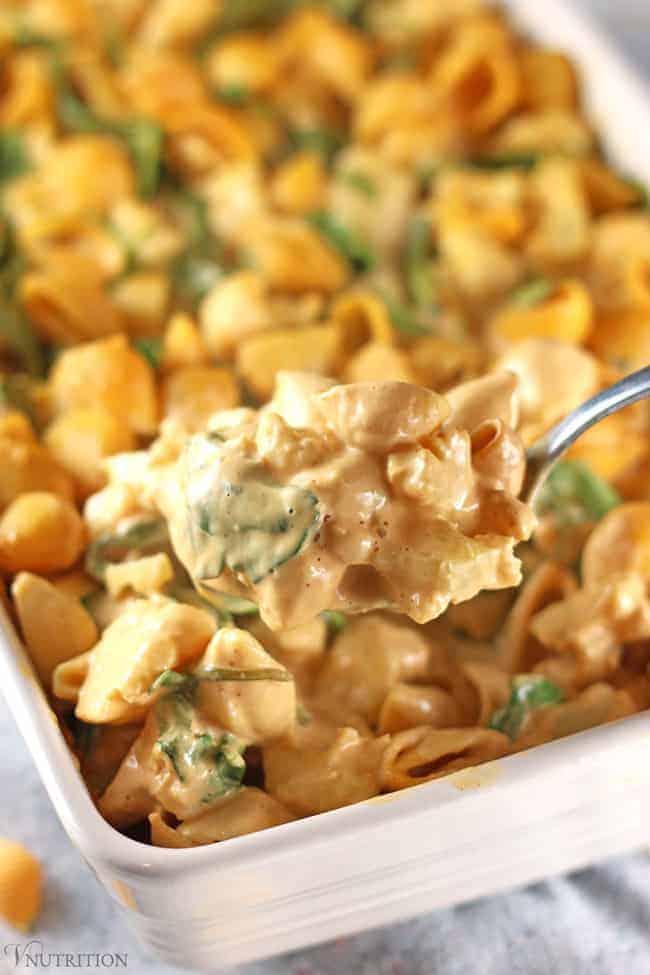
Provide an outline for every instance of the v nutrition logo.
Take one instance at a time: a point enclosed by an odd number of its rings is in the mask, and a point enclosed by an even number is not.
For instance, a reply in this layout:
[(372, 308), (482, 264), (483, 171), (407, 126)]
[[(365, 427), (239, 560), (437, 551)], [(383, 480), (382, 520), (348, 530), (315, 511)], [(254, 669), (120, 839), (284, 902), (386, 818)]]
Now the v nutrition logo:
[(124, 952), (103, 952), (99, 953), (85, 952), (51, 952), (46, 949), (42, 941), (34, 939), (26, 943), (10, 943), (2, 946), (0, 972), (21, 972), (25, 970), (39, 971), (46, 970), (61, 970), (76, 969), (84, 974), (96, 970), (123, 970), (128, 968), (128, 955)]

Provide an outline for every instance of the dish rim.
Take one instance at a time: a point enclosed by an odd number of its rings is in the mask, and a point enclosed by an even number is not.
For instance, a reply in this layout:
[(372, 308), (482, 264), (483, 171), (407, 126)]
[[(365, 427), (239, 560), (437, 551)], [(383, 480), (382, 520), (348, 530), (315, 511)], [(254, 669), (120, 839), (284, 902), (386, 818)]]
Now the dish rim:
[[(238, 867), (263, 859), (267, 862), (299, 847), (307, 848), (318, 843), (335, 842), (338, 835), (362, 829), (370, 823), (377, 825), (404, 819), (406, 805), (410, 816), (427, 814), (436, 804), (436, 796), (447, 795), (452, 775), (392, 793), (219, 843), (188, 849), (169, 849), (147, 845), (124, 835), (105, 821), (93, 803), (14, 626), (4, 606), (0, 606), (0, 677), (6, 703), (27, 745), (45, 789), (68, 835), (87, 860), (125, 878), (164, 879), (227, 868), (232, 862)], [(599, 69), (634, 102), (631, 117), (650, 106), (650, 90), (647, 82), (588, 15), (562, 0), (545, 0), (542, 16), (531, 9), (528, 0), (503, 0), (516, 25), (540, 42), (552, 42), (559, 32), (567, 32), (567, 53), (582, 67), (582, 57), (590, 47), (590, 59), (599, 61)], [(606, 748), (608, 741), (636, 735), (635, 726), (649, 723), (649, 712), (640, 713), (475, 768), (482, 769), (498, 763), (516, 774), (519, 766), (527, 775), (535, 764), (534, 775), (577, 760), (587, 751)], [(628, 137), (609, 139), (608, 126), (602, 122), (602, 99), (591, 97), (590, 85), (583, 72), (583, 95), (588, 114), (593, 117), (612, 158), (631, 172), (650, 179), (650, 134), (646, 138), (646, 157), (643, 165), (622, 148)], [(457, 801), (469, 801), (475, 793), (458, 791)], [(578, 57), (575, 48), (575, 38), (582, 38)], [(638, 141), (638, 129), (632, 136)]]

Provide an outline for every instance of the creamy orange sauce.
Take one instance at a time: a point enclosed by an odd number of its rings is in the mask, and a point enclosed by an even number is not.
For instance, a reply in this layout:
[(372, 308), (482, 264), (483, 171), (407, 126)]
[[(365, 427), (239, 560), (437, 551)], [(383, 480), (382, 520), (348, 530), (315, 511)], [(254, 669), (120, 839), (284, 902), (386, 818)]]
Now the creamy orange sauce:
[[(292, 380), (296, 398), (303, 396), (313, 427), (291, 426), (273, 401), (259, 413), (213, 436), (193, 438), (181, 457), (177, 477), (182, 480), (184, 503), (170, 512), (171, 532), (178, 552), (194, 579), (213, 590), (248, 596), (259, 605), (262, 618), (273, 628), (300, 625), (327, 609), (352, 613), (382, 607), (396, 609), (422, 624), (438, 616), (451, 604), (469, 599), (479, 591), (516, 585), (521, 578), (513, 544), (529, 537), (535, 522), (532, 513), (516, 499), (523, 471), (523, 450), (513, 431), (489, 414), (490, 400), (479, 401), (478, 436), (473, 450), (471, 433), (458, 424), (445, 398), (404, 383), (359, 384), (306, 394), (299, 375)], [(501, 385), (509, 388), (512, 380), (504, 374)]]

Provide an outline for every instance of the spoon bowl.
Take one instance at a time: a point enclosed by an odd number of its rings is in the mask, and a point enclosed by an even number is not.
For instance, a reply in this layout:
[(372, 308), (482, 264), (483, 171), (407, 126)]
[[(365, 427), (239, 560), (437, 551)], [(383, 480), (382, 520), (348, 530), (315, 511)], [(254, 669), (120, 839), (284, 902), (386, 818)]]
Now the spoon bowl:
[(566, 416), (526, 451), (526, 475), (521, 495), (523, 500), (534, 507), (540, 491), (554, 465), (583, 433), (608, 416), (624, 408), (650, 396), (650, 365), (631, 374), (587, 400)]

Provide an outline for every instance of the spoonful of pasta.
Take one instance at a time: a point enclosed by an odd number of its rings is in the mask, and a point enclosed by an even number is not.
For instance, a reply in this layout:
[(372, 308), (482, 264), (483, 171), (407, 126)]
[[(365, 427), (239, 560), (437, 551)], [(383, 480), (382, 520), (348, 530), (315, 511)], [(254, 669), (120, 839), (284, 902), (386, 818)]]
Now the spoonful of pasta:
[(515, 550), (518, 543), (529, 539), (536, 525), (533, 504), (552, 467), (578, 436), (601, 419), (650, 393), (650, 368), (645, 368), (598, 394), (567, 416), (526, 452), (518, 433), (518, 378), (511, 372), (494, 373), (452, 389), (446, 396), (404, 382), (384, 381), (340, 385), (311, 374), (280, 373), (273, 399), (259, 410), (239, 409), (215, 414), (207, 431), (189, 438), (174, 474), (174, 490), (162, 491), (160, 506), (168, 521), (172, 543), (202, 596), (236, 613), (235, 607), (257, 606), (264, 622), (274, 629), (298, 626), (325, 611), (355, 613), (384, 608), (405, 614), (420, 624), (437, 618), (449, 605), (467, 601), (482, 590), (514, 587), (521, 581), (521, 566)]

